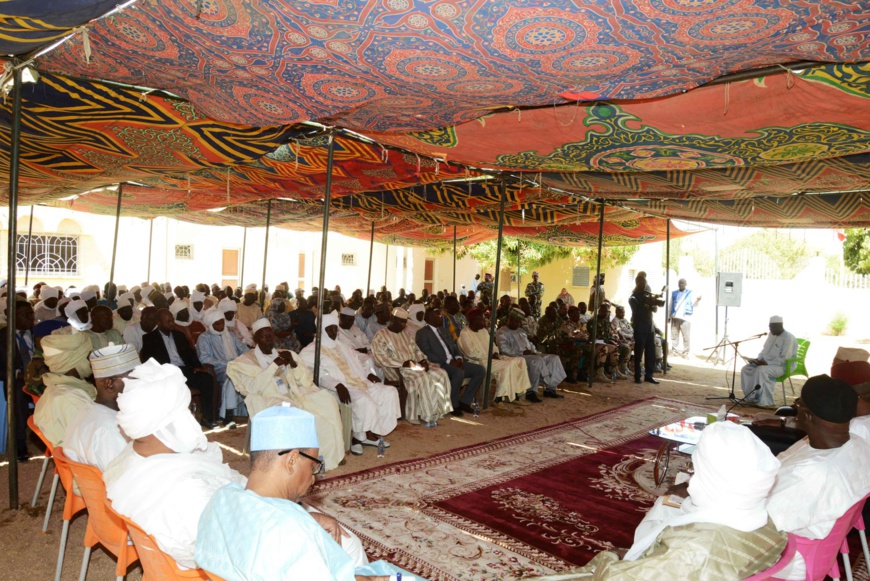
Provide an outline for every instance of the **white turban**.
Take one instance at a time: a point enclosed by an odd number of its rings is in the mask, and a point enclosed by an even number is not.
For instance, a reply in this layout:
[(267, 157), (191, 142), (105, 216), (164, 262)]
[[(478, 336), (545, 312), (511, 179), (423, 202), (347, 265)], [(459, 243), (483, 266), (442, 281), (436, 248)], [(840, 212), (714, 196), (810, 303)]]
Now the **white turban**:
[[(180, 300), (176, 300), (170, 305), (169, 310), (173, 315), (175, 319), (176, 324), (185, 327), (190, 325), (192, 321), (191, 320), (188, 305), (184, 302)], [(184, 310), (188, 310), (188, 321), (179, 321), (177, 315)]]
[(55, 287), (43, 286), (40, 292), (40, 297), (43, 302), (46, 300), (54, 298), (58, 298), (59, 294), (59, 289)]
[(208, 333), (217, 335), (221, 334), (213, 328), (214, 324), (218, 321), (226, 321), (223, 313), (217, 309), (210, 309), (203, 314), (203, 323)]
[(176, 453), (190, 453), (197, 449), (203, 450), (207, 449), (207, 440), (196, 420), (188, 409), (191, 401), (191, 396), (184, 377), (179, 368), (170, 364), (160, 365), (152, 358), (145, 363), (136, 367), (125, 382), (124, 391), (117, 397), (119, 410), (117, 417), (119, 425), (125, 434), (132, 439), (138, 439), (152, 434)]
[(72, 369), (76, 369), (80, 378), (91, 377), (92, 371), (88, 358), (93, 346), (87, 335), (80, 333), (68, 334), (49, 335), (42, 338), (42, 347), (45, 362), (52, 373), (65, 374)]
[(695, 472), (689, 482), (688, 490), (689, 496), (682, 504), (682, 514), (653, 528), (642, 538), (637, 540), (626, 555), (624, 560), (637, 560), (666, 527), (675, 527), (695, 523), (709, 523), (722, 525), (744, 532), (749, 532), (763, 527), (767, 522), (766, 498), (774, 483), (780, 463), (766, 446), (747, 428), (728, 421), (721, 421), (708, 426), (702, 433), (692, 457)]
[(264, 318), (260, 318), (253, 323), (251, 327), (251, 332), (253, 336), (258, 331), (266, 327), (271, 328), (271, 324), (268, 319)]
[(97, 295), (96, 291), (92, 290), (90, 290), (86, 288), (86, 289), (81, 292), (80, 297), (83, 301), (87, 301), (90, 300), (95, 299)]
[(69, 302), (65, 309), (65, 313), (71, 326), (78, 331), (84, 331), (92, 329), (92, 323), (89, 316), (87, 323), (84, 323), (78, 318), (77, 311), (85, 307), (86, 311), (88, 307), (84, 301), (80, 299), (76, 299)]
[(128, 287), (127, 289), (126, 285), (118, 285), (116, 291), (116, 292), (121, 294), (129, 292), (128, 291)]
[(784, 319), (780, 316), (771, 316), (769, 322), (770, 324), (778, 323), (782, 324)]
[(205, 298), (205, 294), (202, 292), (197, 290), (191, 291), (190, 300), (191, 304), (198, 302), (204, 302)]
[(131, 293), (135, 293), (136, 291), (140, 291), (142, 290), (140, 286), (136, 285), (135, 285), (129, 289), (130, 294)]
[[(122, 308), (126, 306), (133, 306), (135, 303), (135, 299), (132, 293), (122, 293), (117, 300), (118, 308)], [(123, 304), (125, 301), (129, 303), (128, 305)]]
[(236, 312), (238, 307), (236, 302), (229, 298), (225, 298), (220, 300), (218, 304), (218, 308), (222, 313), (231, 312)]
[(333, 325), (337, 326), (339, 323), (339, 318), (337, 312), (333, 311), (322, 316), (322, 325), (324, 330), (329, 326)]
[(150, 285), (145, 285), (147, 286), (142, 287), (140, 293), (142, 298), (141, 302), (147, 306), (153, 306), (153, 302), (149, 298), (154, 289), (154, 287)]
[(352, 316), (350, 317), (355, 317), (356, 314), (355, 310), (348, 307), (343, 307), (341, 310), (341, 315)]
[(417, 319), (417, 313), (425, 313), (425, 307), (421, 304), (412, 304), (408, 311), (409, 316), (408, 322), (413, 326), (418, 328), (422, 328), (425, 324), (425, 322)]
[(94, 292), (95, 294), (100, 291), (98, 285), (88, 285), (82, 289), (82, 293), (89, 292)]
[(245, 294), (254, 293), (256, 294), (258, 292), (256, 284), (250, 284), (245, 287)]

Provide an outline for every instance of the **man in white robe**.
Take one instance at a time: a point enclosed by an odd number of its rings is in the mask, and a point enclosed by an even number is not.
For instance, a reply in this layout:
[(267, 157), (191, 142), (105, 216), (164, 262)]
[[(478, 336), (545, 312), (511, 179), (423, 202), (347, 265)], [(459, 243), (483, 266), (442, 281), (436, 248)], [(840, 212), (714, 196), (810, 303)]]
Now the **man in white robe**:
[(91, 406), (96, 396), (96, 388), (83, 379), (91, 376), (92, 372), (88, 359), (91, 349), (90, 340), (82, 333), (66, 335), (50, 335), (42, 338), (41, 343), (45, 362), (51, 371), (41, 376), (46, 388), (35, 407), (34, 423), (53, 446), (62, 446), (67, 427), (80, 411)]
[(254, 325), (256, 347), (227, 364), (227, 374), (238, 392), (244, 396), (249, 415), (254, 416), (265, 408), (288, 403), (314, 414), (317, 418), (318, 438), (320, 442), (326, 470), (332, 470), (343, 461), (345, 450), (342, 422), (337, 401), (330, 393), (314, 384), (312, 372), (298, 356), (289, 351), (278, 351), (274, 349), (275, 335), (267, 319), (259, 319)]
[(431, 424), (452, 411), (450, 382), (447, 373), (435, 365), (430, 365), (412, 337), (405, 332), (409, 313), (403, 309), (395, 308), (389, 322), (389, 326), (377, 332), (372, 342), (372, 350), (375, 363), (384, 370), (387, 380), (396, 381), (402, 380), (407, 396), (404, 406), (405, 419), (413, 424), (423, 422)]
[(558, 355), (538, 353), (520, 326), (526, 314), (520, 309), (515, 307), (511, 309), (507, 324), (499, 329), (496, 334), (496, 338), (501, 354), (511, 357), (522, 357), (526, 360), (531, 388), (526, 392), (526, 400), (538, 403), (542, 402), (537, 393), (538, 386), (542, 381), (545, 386), (544, 397), (559, 398), (564, 397), (557, 393), (557, 386), (568, 377)]
[(205, 295), (202, 291), (194, 290), (189, 297), (190, 313), (192, 321), (203, 322), (205, 311)]
[[(350, 534), (333, 518), (302, 506), (301, 501), (313, 483), (321, 465), (315, 417), (294, 407), (270, 407), (253, 417), (251, 424), (251, 473), (246, 486), (230, 484), (218, 491), (203, 512), (198, 533), (195, 556), (198, 564), (206, 570), (227, 580), (280, 579), (350, 581), (385, 581), (400, 570), (382, 561), (369, 564), (364, 554), (358, 556), (345, 545)], [(414, 577), (402, 576), (410, 581)]]
[(238, 306), (236, 302), (229, 298), (225, 298), (220, 300), (216, 308), (222, 312), (226, 320), (225, 324), (228, 330), (247, 346), (252, 348), (254, 345), (254, 340), (251, 331), (243, 324), (239, 324), (235, 319)]
[(350, 348), (364, 369), (371, 369), (374, 374), (376, 374), (382, 383), (384, 379), (384, 373), (374, 362), (371, 352), (371, 343), (367, 336), (355, 324), (355, 313), (352, 308), (344, 307), (339, 314), (339, 327), (337, 341)]
[(143, 345), (143, 336), (156, 328), (158, 319), (158, 310), (153, 307), (147, 307), (140, 312), (140, 318), (139, 322), (128, 325), (123, 334), (124, 342), (134, 346), (139, 353), (142, 349)]
[[(769, 567), (777, 561), (787, 541), (786, 535), (779, 532), (765, 510), (765, 501), (776, 476), (779, 463), (767, 447), (745, 427), (729, 422), (716, 422), (705, 429), (692, 456), (695, 472), (687, 484), (676, 487), (658, 499), (635, 531), (634, 543), (622, 559), (613, 551), (600, 552), (583, 568), (557, 575), (532, 578), (536, 581), (547, 579), (582, 579), (624, 581), (640, 581), (656, 579), (743, 579)], [(678, 506), (664, 505), (665, 500)]]
[(251, 284), (246, 287), (242, 302), (237, 305), (237, 312), (235, 318), (236, 322), (245, 325), (250, 331), (255, 321), (264, 317), (263, 311), (257, 302), (258, 296), (258, 291), (255, 284)]
[(95, 466), (103, 473), (110, 463), (123, 451), (129, 440), (120, 430), (117, 418), (118, 409), (117, 398), (124, 388), (124, 380), (134, 368), (139, 365), (139, 357), (134, 347), (127, 345), (117, 345), (94, 351), (89, 357), (95, 380), (97, 395), (94, 403), (84, 409), (68, 424), (63, 444), (64, 452), (71, 460)]
[(776, 378), (784, 374), (786, 360), (795, 356), (797, 352), (797, 342), (794, 335), (784, 330), (782, 317), (772, 316), (769, 323), (769, 333), (762, 349), (757, 358), (750, 360), (741, 370), (741, 386), (747, 402), (768, 406), (774, 405), (774, 391), (776, 387)]
[(221, 451), (217, 444), (209, 444), (198, 423), (189, 411), (190, 393), (180, 369), (170, 364), (161, 365), (152, 359), (134, 369), (125, 381), (124, 392), (118, 396), (119, 411), (117, 417), (121, 430), (132, 440), (110, 464), (103, 475), (108, 497), (115, 511), (129, 518), (154, 537), (160, 549), (174, 559), (181, 569), (197, 568), (194, 552), (199, 520), (203, 509), (216, 491), (228, 483), (246, 484), (246, 478), (223, 463)]
[[(531, 388), (526, 361), (523, 357), (500, 357), (498, 346), (494, 342), (491, 372), (497, 383), (495, 397), (497, 402), (503, 400), (511, 403), (521, 401), (520, 396)], [(466, 358), (471, 362), (486, 367), (490, 337), (488, 330), (484, 329), (484, 321), (483, 312), (476, 308), (467, 312), (468, 326), (462, 330), (459, 337), (458, 346)]]
[[(808, 436), (779, 455), (781, 465), (775, 483), (767, 499), (767, 509), (778, 529), (811, 539), (821, 539), (829, 534), (836, 520), (870, 492), (870, 441), (850, 435), (850, 423), (856, 414), (858, 399), (857, 393), (848, 383), (822, 375), (809, 378), (803, 387), (797, 405), (797, 426)], [(806, 577), (806, 568), (802, 557), (798, 553), (791, 563), (778, 574), (777, 578), (798, 580)]]
[[(402, 417), (398, 393), (395, 387), (384, 385), (376, 375), (362, 366), (350, 348), (336, 340), (338, 333), (338, 316), (334, 312), (323, 315), (322, 322), (324, 330), (321, 334), (321, 348), (319, 385), (332, 392), (342, 404), (350, 404), (352, 412), (352, 444), (350, 450), (355, 455), (363, 455), (363, 446), (378, 446), (378, 439), (389, 434), (396, 428), (397, 418)], [(300, 352), (300, 356), (309, 368), (314, 368), (316, 343), (312, 342)], [(385, 442), (385, 448), (390, 446)]]
[(222, 386), (222, 399), (218, 417), (225, 418), (225, 424), (231, 421), (227, 415), (227, 410), (234, 410), (242, 403), (242, 399), (227, 375), (226, 369), (229, 362), (234, 360), (250, 349), (224, 327), (226, 322), (222, 312), (216, 309), (211, 309), (205, 313), (202, 322), (207, 331), (197, 338), (196, 348), (197, 356), (202, 364), (213, 366), (218, 384)]

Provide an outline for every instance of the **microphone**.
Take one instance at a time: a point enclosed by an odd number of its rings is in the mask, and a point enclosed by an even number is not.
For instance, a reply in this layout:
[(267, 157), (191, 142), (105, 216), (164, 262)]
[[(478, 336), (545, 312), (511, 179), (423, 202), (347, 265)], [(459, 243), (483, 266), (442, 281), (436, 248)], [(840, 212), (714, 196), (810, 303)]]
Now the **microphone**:
[(726, 419), (729, 413), (738, 405), (745, 403), (745, 400), (754, 393), (761, 390), (761, 386), (757, 385), (754, 389), (732, 405), (726, 412)]

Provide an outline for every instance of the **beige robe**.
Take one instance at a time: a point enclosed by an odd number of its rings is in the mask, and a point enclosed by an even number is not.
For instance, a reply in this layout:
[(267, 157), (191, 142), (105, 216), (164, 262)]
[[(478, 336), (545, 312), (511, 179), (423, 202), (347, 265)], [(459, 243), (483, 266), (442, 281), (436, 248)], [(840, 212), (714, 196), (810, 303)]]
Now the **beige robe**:
[[(505, 357), (498, 359), (493, 359), (491, 370), (497, 384), (495, 397), (505, 397), (512, 401), (530, 389), (531, 385), (529, 379), (527, 364), (523, 357)], [(476, 332), (467, 327), (459, 335), (458, 346), (467, 360), (485, 367), (487, 363), (488, 349), (490, 337), (489, 333), (485, 328)], [(493, 343), (493, 355), (500, 353), (497, 344)]]
[(34, 423), (53, 446), (62, 446), (68, 424), (84, 409), (93, 405), (96, 395), (96, 388), (89, 383), (76, 377), (52, 373), (46, 373), (42, 376), (46, 387), (44, 393), (35, 406)]
[(452, 411), (450, 383), (447, 373), (436, 365), (430, 363), (430, 371), (403, 367), (404, 362), (409, 361), (419, 362), (425, 358), (413, 338), (407, 332), (394, 333), (385, 327), (376, 333), (372, 341), (372, 353), (376, 364), (383, 369), (387, 380), (397, 381), (401, 378), (408, 393), (405, 414), (406, 418), (413, 421), (420, 419), (425, 422), (436, 420)]
[(97, 333), (90, 330), (84, 332), (89, 338), (92, 344), (94, 350), (105, 348), (111, 343), (115, 345), (120, 345), (125, 343), (121, 333), (115, 329), (111, 329), (102, 333)]
[(321, 389), (314, 384), (312, 373), (298, 355), (291, 353), (297, 366), (293, 368), (277, 365), (273, 362), (264, 367), (258, 359), (255, 352), (260, 348), (256, 347), (227, 364), (227, 374), (238, 392), (245, 397), (245, 403), (251, 417), (269, 407), (280, 405), (286, 402), (315, 415), (320, 452), (324, 459), (326, 470), (334, 469), (344, 457), (345, 448), (343, 428), (337, 400), (328, 391)]

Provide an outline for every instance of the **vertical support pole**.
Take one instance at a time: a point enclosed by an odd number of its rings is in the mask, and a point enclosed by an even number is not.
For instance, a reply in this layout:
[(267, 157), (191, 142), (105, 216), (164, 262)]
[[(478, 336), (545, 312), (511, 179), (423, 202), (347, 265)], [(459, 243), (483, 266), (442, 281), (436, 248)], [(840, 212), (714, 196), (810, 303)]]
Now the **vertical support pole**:
[(601, 293), (598, 287), (599, 283), (601, 268), (601, 258), (603, 246), (603, 233), (604, 223), (605, 205), (603, 201), (599, 201), (600, 205), (599, 224), (598, 250), (596, 272), (596, 277), (593, 283), (595, 286), (595, 303), (593, 306), (593, 324), (591, 337), (592, 355), (590, 358), (588, 376), (588, 386), (590, 390), (595, 373), (595, 369), (597, 330), (597, 320)]
[(671, 307), (670, 302), (671, 292), (669, 280), (670, 268), (670, 237), (671, 221), (669, 218), (666, 223), (666, 284), (667, 290), (665, 298), (665, 312), (666, 322), (664, 332), (664, 342), (667, 347), (663, 349), (663, 354), (662, 371), (663, 375), (667, 375), (667, 369), (668, 353), (670, 346), (668, 340), (669, 334)]
[(388, 276), (389, 254), (389, 244), (386, 245), (385, 256), (385, 270), (384, 287), (386, 288), (388, 280)]
[(119, 183), (118, 188), (118, 194), (116, 212), (116, 217), (113, 244), (109, 282), (111, 286), (114, 282), (114, 276), (116, 260), (118, 236), (119, 230), (119, 223), (121, 212), (122, 201), (123, 183)]
[(271, 216), (272, 199), (270, 198), (267, 203), (267, 217), (265, 233), (264, 254), (262, 278), (261, 287), (262, 299), (260, 303), (261, 310), (264, 306), (265, 298), (265, 287), (267, 264), (269, 239), (269, 235)]
[(244, 274), (246, 251), (246, 245), (247, 227), (244, 227), (243, 232), (243, 241), (240, 272), (239, 277), (238, 286), (244, 288)]
[(25, 271), (25, 286), (29, 286), (29, 272), (32, 255), (32, 230), (35, 204), (32, 204), (30, 211), (30, 216), (28, 234), (28, 238), (26, 254)]
[(332, 176), (334, 153), (334, 132), (330, 131), (329, 135), (324, 204), (319, 281), (318, 307), (315, 340), (315, 354), (313, 374), (314, 383), (319, 386), (319, 378), (321, 355), (321, 336), (323, 331), (322, 322), (326, 295), (325, 288), (325, 274), (327, 254), (327, 245), (331, 199)]
[(364, 293), (364, 298), (367, 298), (369, 296), (369, 292), (371, 288), (371, 278), (373, 259), (373, 249), (375, 229), (375, 223), (373, 220), (371, 226), (370, 250), (370, 254), (366, 287)]
[[(715, 308), (715, 333), (716, 343), (719, 344), (719, 312), (718, 295), (719, 273), (718, 233), (718, 225), (714, 231), (714, 265), (715, 283), (717, 286), (716, 294), (717, 293)], [(720, 361), (724, 362), (724, 345), (721, 349), (717, 350), (717, 356), (715, 360), (717, 365)]]
[(10, 164), (9, 171), (9, 189), (8, 246), (7, 250), (8, 272), (7, 276), (8, 300), (8, 309), (6, 333), (6, 360), (7, 364), (5, 382), (6, 392), (8, 429), (7, 440), (7, 455), (9, 466), (9, 508), (16, 511), (19, 507), (17, 452), (17, 421), (25, 419), (17, 417), (17, 402), (20, 391), (16, 386), (15, 375), (15, 366), (17, 338), (15, 333), (16, 311), (15, 279), (17, 256), (17, 218), (21, 116), (22, 70), (16, 66), (13, 70), (13, 93)]
[(503, 243), (504, 210), (505, 206), (507, 186), (504, 174), (501, 175), (501, 189), (497, 246), (495, 270), (495, 279), (493, 285), (493, 290), (491, 304), (490, 338), (488, 347), (487, 368), (484, 385), (483, 408), (489, 407), (490, 392), (490, 388), (492, 373), (492, 360), (495, 337), (496, 315), (497, 300), (499, 289), (501, 265), (501, 255)]
[(455, 295), (457, 289), (456, 285), (457, 263), (456, 265), (457, 257), (457, 228), (454, 224), (453, 231), (453, 291)]
[(152, 248), (153, 232), (153, 228), (154, 218), (150, 218), (149, 233), (148, 255), (147, 266), (147, 272), (146, 281), (149, 281), (150, 285), (151, 275), (150, 277), (151, 269)]
[(521, 297), (521, 276), (520, 272), (521, 264), (521, 241), (517, 236), (517, 281), (518, 285), (517, 290), (517, 300), (519, 301)]

